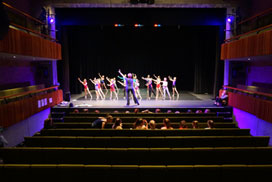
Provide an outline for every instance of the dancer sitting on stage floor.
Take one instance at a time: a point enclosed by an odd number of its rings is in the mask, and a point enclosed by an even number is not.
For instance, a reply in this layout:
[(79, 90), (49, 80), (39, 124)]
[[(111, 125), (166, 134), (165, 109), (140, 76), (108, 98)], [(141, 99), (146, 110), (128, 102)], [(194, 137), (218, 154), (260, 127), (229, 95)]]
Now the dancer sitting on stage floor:
[(82, 82), (79, 77), (78, 79), (79, 81), (84, 87), (85, 99), (87, 99), (87, 92), (90, 96), (92, 100), (92, 96), (88, 87), (87, 81), (85, 78)]
[(168, 76), (169, 80), (172, 81), (172, 93), (173, 93), (172, 97), (174, 101), (175, 94), (176, 92), (177, 97), (177, 101), (179, 98), (179, 94), (176, 88), (176, 78), (175, 76), (172, 80), (172, 77)]
[(147, 87), (148, 94), (147, 97), (149, 101), (151, 99), (151, 95), (153, 92), (154, 96), (156, 95), (153, 89), (152, 82), (152, 77), (151, 79), (150, 75), (146, 75), (148, 76), (146, 78), (142, 77), (142, 79), (147, 81), (146, 85)]
[(158, 99), (159, 95), (160, 94), (162, 98), (163, 96), (161, 85), (161, 80), (160, 76), (156, 76), (154, 73), (153, 75), (156, 79), (157, 80), (151, 79), (155, 82), (156, 86), (156, 101)]
[(135, 104), (139, 105), (139, 103), (136, 97), (134, 89), (133, 84), (132, 74), (130, 73), (128, 73), (128, 78), (125, 77), (125, 74), (124, 76), (119, 68), (119, 72), (118, 70), (119, 73), (123, 78), (126, 82), (126, 91), (127, 105), (131, 104), (130, 103), (129, 95), (130, 91), (132, 93)]
[(102, 101), (103, 97), (103, 96), (100, 90), (101, 90), (100, 87), (100, 80), (95, 78), (93, 79), (95, 80), (89, 79), (95, 86), (96, 98), (96, 100), (99, 100), (99, 96), (100, 97)]
[(166, 91), (168, 95), (170, 100), (171, 100), (171, 98), (168, 87), (168, 82), (166, 77), (165, 76), (163, 82), (162, 80), (163, 86), (163, 99), (167, 98), (165, 96)]
[[(98, 73), (98, 74), (100, 78), (101, 90), (103, 92), (103, 96), (104, 94), (105, 96), (108, 92), (108, 90), (105, 83), (105, 78), (103, 74), (102, 77), (100, 73)], [(105, 89), (106, 90), (105, 94), (104, 93), (102, 89)]]
[(118, 100), (118, 96), (116, 91), (115, 88), (115, 84), (114, 79), (109, 79), (107, 76), (106, 78), (109, 82), (110, 84), (107, 85), (110, 86), (110, 100), (112, 100), (112, 93), (116, 94), (115, 95), (115, 99)]

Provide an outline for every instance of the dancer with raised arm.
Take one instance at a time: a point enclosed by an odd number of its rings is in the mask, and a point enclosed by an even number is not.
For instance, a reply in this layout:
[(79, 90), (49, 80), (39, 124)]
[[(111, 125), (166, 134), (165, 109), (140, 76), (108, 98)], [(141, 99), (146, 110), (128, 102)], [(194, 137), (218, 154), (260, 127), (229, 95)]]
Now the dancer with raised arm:
[[(100, 73), (98, 73), (98, 74), (100, 78), (101, 90), (103, 93), (103, 95), (107, 95), (108, 91), (108, 90), (105, 83), (105, 77), (103, 74), (102, 77)], [(106, 90), (105, 94), (102, 89), (105, 89)]]
[(171, 98), (168, 87), (168, 82), (166, 77), (165, 76), (163, 82), (162, 80), (163, 86), (163, 99), (167, 98), (165, 96), (166, 91), (168, 95), (170, 100), (171, 100)]
[(148, 95), (147, 96), (149, 101), (151, 99), (151, 95), (153, 92), (154, 96), (156, 95), (153, 89), (152, 83), (152, 79), (149, 74), (146, 78), (142, 77), (142, 79), (147, 81), (147, 84), (146, 84), (148, 91)]
[(126, 78), (124, 74), (123, 75), (120, 69), (119, 69), (118, 73), (119, 71), (119, 73), (123, 78), (126, 82), (126, 93), (127, 103), (127, 107), (130, 104), (129, 93), (132, 92), (133, 97), (135, 104), (139, 105), (139, 103), (136, 97), (134, 89), (133, 84), (132, 74), (130, 73), (128, 73), (128, 77)]
[(142, 99), (142, 97), (140, 93), (140, 87), (139, 89), (140, 84), (138, 78), (137, 80), (137, 76), (134, 83), (135, 92), (138, 99), (139, 98), (141, 101)]
[(116, 91), (117, 89), (117, 94), (119, 94), (119, 89), (116, 82), (116, 78), (114, 76), (113, 81), (114, 79), (114, 84)]
[(172, 80), (172, 77), (168, 76), (169, 80), (172, 81), (172, 93), (173, 91), (172, 97), (174, 100), (175, 96), (175, 92), (177, 96), (177, 101), (179, 98), (179, 94), (176, 88), (176, 79), (178, 78), (174, 77)]
[(98, 81), (95, 77), (94, 80), (90, 79), (89, 80), (95, 85), (96, 99), (97, 100), (99, 100), (99, 96), (102, 100), (102, 96), (99, 90), (100, 85), (100, 81)]
[(124, 86), (123, 90), (124, 94), (124, 100), (126, 97), (126, 82), (124, 78), (126, 78), (126, 74), (124, 74), (124, 77), (118, 76), (116, 76), (124, 82), (121, 84), (120, 81), (118, 81), (120, 84)]
[(156, 101), (158, 98), (160, 93), (161, 97), (163, 97), (163, 94), (161, 86), (161, 80), (160, 76), (156, 76), (154, 73), (153, 75), (156, 79), (157, 80), (153, 79), (151, 79), (155, 82), (156, 86)]
[(111, 79), (110, 80), (107, 76), (106, 78), (110, 84), (107, 85), (110, 86), (110, 100), (112, 100), (112, 93), (116, 94), (115, 95), (115, 99), (118, 100), (118, 96), (116, 91), (115, 88), (115, 82), (113, 78)]
[(87, 92), (90, 96), (92, 100), (92, 96), (88, 87), (87, 80), (88, 79), (84, 79), (82, 82), (79, 77), (78, 79), (79, 81), (84, 87), (85, 99), (87, 99)]

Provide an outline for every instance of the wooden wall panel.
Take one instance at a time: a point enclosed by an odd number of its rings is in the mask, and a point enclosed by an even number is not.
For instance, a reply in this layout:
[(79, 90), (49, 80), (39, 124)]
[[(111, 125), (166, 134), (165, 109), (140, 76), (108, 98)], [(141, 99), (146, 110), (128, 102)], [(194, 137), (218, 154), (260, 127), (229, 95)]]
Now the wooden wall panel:
[(243, 58), (253, 56), (261, 56), (272, 55), (272, 30), (270, 30), (262, 33), (250, 36), (226, 43), (221, 45), (221, 60), (239, 58)]
[[(57, 90), (50, 93), (34, 96), (20, 100), (11, 102), (9, 103), (0, 105), (0, 125), (4, 127), (5, 128), (17, 123), (37, 113), (46, 109), (54, 106), (62, 102), (63, 100), (63, 94), (62, 90)], [(38, 101), (42, 102), (42, 98), (47, 100), (47, 105), (42, 106), (38, 107)], [(48, 102), (51, 97), (52, 99), (52, 103)]]
[(0, 52), (12, 54), (17, 54), (27, 56), (39, 57), (58, 60), (62, 59), (61, 52), (61, 45), (55, 42), (33, 35), (26, 33), (22, 31), (10, 28), (8, 33), (3, 40), (0, 40)]

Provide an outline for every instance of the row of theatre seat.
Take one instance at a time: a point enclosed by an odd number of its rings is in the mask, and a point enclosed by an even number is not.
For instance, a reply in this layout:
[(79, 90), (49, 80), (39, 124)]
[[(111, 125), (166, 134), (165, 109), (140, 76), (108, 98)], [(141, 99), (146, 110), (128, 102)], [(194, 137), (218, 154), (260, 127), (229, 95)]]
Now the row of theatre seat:
[[(91, 123), (93, 122), (55, 122), (54, 125), (55, 128), (91, 128)], [(236, 123), (230, 122), (215, 122), (214, 125), (215, 128), (237, 128), (237, 127)], [(129, 129), (134, 127), (134, 124), (132, 123), (122, 123), (122, 128), (127, 129)], [(176, 129), (180, 127), (180, 123), (176, 122), (171, 122), (171, 126)], [(205, 128), (207, 127), (207, 123), (206, 122), (202, 122), (198, 124), (199, 128)], [(159, 129), (164, 126), (162, 122), (158, 123), (156, 123), (156, 128)], [(109, 123), (104, 127), (107, 128), (112, 128), (113, 124), (114, 123)], [(188, 128), (192, 128), (192, 124), (190, 123), (186, 123), (186, 125)]]
[[(32, 137), (26, 137), (22, 147), (12, 147), (0, 149), (0, 155), (5, 163), (0, 165), (0, 172), (5, 177), (17, 179), (35, 179), (51, 180), (53, 175), (54, 179), (72, 181), (87, 178), (92, 181), (180, 181), (184, 180), (197, 181), (201, 180), (218, 181), (250, 181), (267, 179), (272, 171), (272, 147), (268, 147), (269, 137), (261, 136), (250, 136), (250, 129), (239, 129), (231, 119), (226, 119), (227, 116), (214, 114), (210, 115), (193, 115), (187, 116), (175, 114), (143, 114), (139, 117), (157, 120), (158, 125), (163, 118), (167, 117), (177, 125), (183, 118), (187, 121), (198, 120), (204, 127), (208, 119), (213, 119), (217, 125), (215, 129), (191, 129), (181, 130), (177, 129), (171, 130), (140, 130), (126, 129), (120, 130), (106, 129), (102, 130), (90, 128), (90, 123), (103, 114), (83, 113), (73, 114), (65, 111), (65, 115), (60, 114), (58, 119), (54, 120), (54, 127), (50, 129), (43, 129)], [(139, 115), (131, 114), (119, 114), (125, 125), (130, 127)], [(115, 117), (115, 113), (110, 113)]]

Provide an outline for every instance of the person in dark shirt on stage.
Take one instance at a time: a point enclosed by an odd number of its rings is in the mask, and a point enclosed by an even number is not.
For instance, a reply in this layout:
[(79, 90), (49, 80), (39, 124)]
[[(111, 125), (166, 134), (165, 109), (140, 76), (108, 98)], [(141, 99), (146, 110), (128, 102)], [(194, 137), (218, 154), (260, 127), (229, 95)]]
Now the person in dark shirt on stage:
[(120, 69), (118, 70), (120, 71), (118, 71), (121, 76), (122, 76), (126, 83), (125, 86), (126, 84), (126, 93), (127, 103), (127, 107), (130, 103), (129, 95), (130, 97), (130, 91), (133, 95), (133, 97), (135, 104), (139, 105), (139, 103), (137, 99), (135, 94), (133, 81), (132, 76), (132, 75), (133, 74), (129, 73), (128, 72), (127, 79), (124, 74), (123, 75)]
[(104, 129), (106, 124), (109, 123), (111, 123), (113, 121), (113, 117), (110, 115), (105, 116), (107, 117), (100, 117), (92, 123), (92, 128)]

